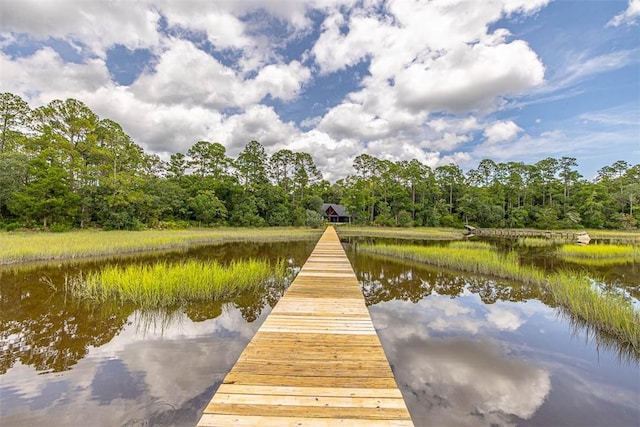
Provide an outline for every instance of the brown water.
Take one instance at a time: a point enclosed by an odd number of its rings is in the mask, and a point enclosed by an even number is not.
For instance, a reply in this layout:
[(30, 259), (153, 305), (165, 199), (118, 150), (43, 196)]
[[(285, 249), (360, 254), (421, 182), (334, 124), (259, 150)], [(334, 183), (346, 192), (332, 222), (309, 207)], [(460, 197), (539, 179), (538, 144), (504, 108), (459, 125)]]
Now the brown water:
[[(357, 252), (354, 245), (346, 245), (385, 350), (416, 425), (502, 426), (640, 426), (640, 370), (637, 356), (605, 337), (594, 335), (554, 308), (535, 288), (377, 258)], [(256, 293), (243, 295), (233, 300), (189, 306), (155, 312), (140, 312), (135, 306), (111, 304), (89, 305), (63, 295), (64, 275), (100, 268), (107, 263), (127, 263), (190, 258), (228, 262), (237, 258), (259, 257), (287, 259), (293, 270), (303, 264), (314, 246), (314, 241), (267, 244), (228, 244), (175, 253), (73, 264), (42, 266), (16, 272), (0, 271), (0, 425), (194, 426), (215, 390), (284, 291), (284, 286), (267, 287)], [(637, 287), (637, 264), (594, 271), (608, 283), (623, 288)], [(560, 264), (548, 250), (522, 250), (522, 259), (552, 270)]]

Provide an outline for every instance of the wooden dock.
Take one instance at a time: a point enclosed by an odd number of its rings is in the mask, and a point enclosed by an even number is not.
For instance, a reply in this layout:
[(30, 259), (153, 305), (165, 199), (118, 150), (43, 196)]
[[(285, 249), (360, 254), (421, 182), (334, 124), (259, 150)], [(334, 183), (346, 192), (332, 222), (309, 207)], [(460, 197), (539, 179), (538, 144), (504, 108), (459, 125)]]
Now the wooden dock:
[(407, 426), (414, 426), (372, 323), (355, 275), (333, 227), (328, 227), (294, 281), (255, 335), (221, 385), (206, 408), (198, 426)]

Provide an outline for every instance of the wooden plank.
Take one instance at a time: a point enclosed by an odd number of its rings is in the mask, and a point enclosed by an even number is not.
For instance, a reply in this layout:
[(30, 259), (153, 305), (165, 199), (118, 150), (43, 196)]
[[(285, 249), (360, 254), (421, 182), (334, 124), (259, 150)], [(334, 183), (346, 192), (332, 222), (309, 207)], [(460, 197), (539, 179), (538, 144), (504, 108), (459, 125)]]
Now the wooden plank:
[(278, 386), (307, 387), (325, 387), (332, 388), (336, 387), (347, 388), (392, 388), (397, 386), (393, 377), (381, 378), (359, 377), (343, 376), (339, 377), (317, 376), (304, 376), (306, 377), (260, 374), (256, 374), (236, 373), (233, 369), (224, 379), (223, 384), (262, 385), (267, 386), (271, 385)]
[(340, 418), (369, 419), (373, 420), (380, 419), (410, 419), (408, 412), (406, 408), (331, 407), (299, 406), (292, 406), (278, 405), (274, 406), (255, 403), (249, 404), (221, 404), (211, 402), (206, 408), (205, 413), (211, 413), (237, 415), (254, 415), (259, 414), (263, 416), (308, 417), (306, 418)]
[(296, 417), (295, 418), (287, 417), (244, 416), (216, 414), (204, 414), (198, 425), (204, 427), (251, 426), (276, 427), (328, 427), (332, 426), (365, 427), (413, 427), (413, 422), (406, 420), (364, 420), (332, 418), (324, 418), (320, 419), (316, 418)]
[(362, 408), (401, 409), (406, 407), (402, 398), (356, 397), (314, 396), (284, 395), (262, 395), (231, 393), (222, 393), (218, 391), (211, 403), (218, 404), (246, 405), (259, 403), (260, 405), (283, 406), (298, 406), (332, 408)]
[(321, 387), (295, 387), (273, 386), (261, 386), (241, 385), (223, 384), (218, 388), (217, 393), (263, 395), (307, 396), (346, 397), (366, 397), (389, 398), (403, 398), (398, 389), (394, 388), (386, 389), (357, 388)]
[(338, 425), (359, 426), (382, 425), (387, 426), (413, 426), (411, 419), (396, 383), (370, 317), (356, 277), (334, 230), (330, 227), (326, 230), (292, 284), (247, 346), (204, 411), (198, 426), (234, 425), (249, 426), (334, 426)]

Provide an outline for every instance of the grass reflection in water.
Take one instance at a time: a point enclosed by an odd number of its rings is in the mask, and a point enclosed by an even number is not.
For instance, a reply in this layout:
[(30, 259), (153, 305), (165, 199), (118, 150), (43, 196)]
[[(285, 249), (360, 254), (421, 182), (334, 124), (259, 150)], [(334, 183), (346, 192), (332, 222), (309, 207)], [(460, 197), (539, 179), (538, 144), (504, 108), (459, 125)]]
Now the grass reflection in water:
[(630, 346), (636, 353), (640, 352), (640, 315), (631, 302), (616, 292), (605, 292), (593, 285), (593, 281), (586, 275), (568, 271), (560, 271), (549, 274), (537, 268), (521, 264), (515, 252), (499, 253), (486, 242), (454, 242), (447, 246), (423, 246), (376, 244), (367, 244), (359, 245), (359, 249), (367, 252), (417, 261), (501, 278), (514, 280), (539, 287), (541, 293), (549, 292), (555, 304), (560, 305), (572, 315), (604, 333), (617, 338), (623, 346)]

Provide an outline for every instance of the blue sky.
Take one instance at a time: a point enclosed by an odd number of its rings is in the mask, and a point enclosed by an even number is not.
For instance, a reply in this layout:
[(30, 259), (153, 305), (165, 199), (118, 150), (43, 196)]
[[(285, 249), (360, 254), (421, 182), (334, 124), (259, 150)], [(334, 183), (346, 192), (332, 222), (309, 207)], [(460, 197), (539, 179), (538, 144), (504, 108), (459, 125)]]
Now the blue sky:
[(362, 152), (394, 161), (415, 158), (432, 167), (455, 162), (467, 171), (483, 160), (536, 162), (546, 157), (576, 156), (581, 174), (592, 179), (599, 168), (621, 159), (636, 165), (640, 158), (640, 0), (551, 1), (547, 0), (497, 0), (489, 2), (470, 0), (321, 0), (128, 1), (4, 0), (0, 2), (0, 90), (20, 95), (33, 107), (71, 97), (81, 100), (102, 117), (117, 120), (139, 145), (165, 159), (202, 139), (223, 143), (232, 157), (255, 138), (271, 153), (283, 148), (311, 153), (326, 178), (333, 181), (353, 172), (352, 160)]

